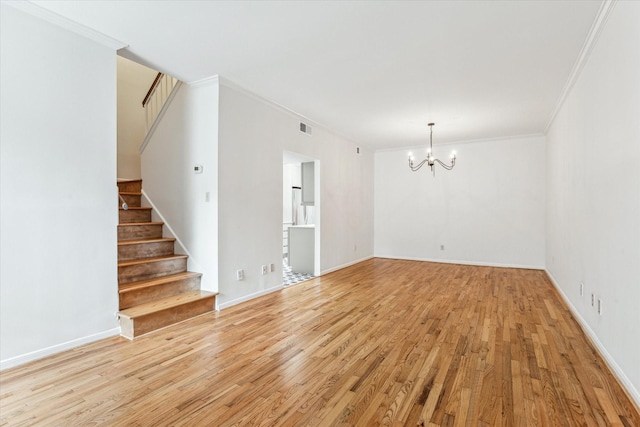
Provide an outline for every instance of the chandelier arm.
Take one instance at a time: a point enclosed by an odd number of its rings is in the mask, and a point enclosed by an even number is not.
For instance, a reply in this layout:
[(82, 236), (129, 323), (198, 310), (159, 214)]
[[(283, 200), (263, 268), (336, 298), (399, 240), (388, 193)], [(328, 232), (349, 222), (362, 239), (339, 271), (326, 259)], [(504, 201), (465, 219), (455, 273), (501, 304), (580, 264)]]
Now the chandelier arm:
[(434, 159), (434, 161), (438, 163), (447, 170), (452, 170), (455, 165), (455, 161), (453, 158), (450, 165), (448, 165), (444, 163), (438, 159)]
[(428, 158), (427, 158), (415, 166), (414, 166), (412, 161), (410, 159), (409, 166), (412, 171), (416, 171), (420, 169), (428, 160)]

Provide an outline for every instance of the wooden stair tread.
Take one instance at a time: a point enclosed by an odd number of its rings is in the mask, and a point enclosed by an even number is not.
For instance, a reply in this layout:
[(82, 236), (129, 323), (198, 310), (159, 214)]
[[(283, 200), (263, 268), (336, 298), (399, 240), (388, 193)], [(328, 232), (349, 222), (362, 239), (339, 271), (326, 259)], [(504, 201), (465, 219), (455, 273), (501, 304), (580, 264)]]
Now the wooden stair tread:
[(135, 240), (118, 241), (118, 246), (132, 245), (139, 244), (148, 243), (169, 242), (174, 242), (177, 240), (174, 238), (167, 238), (163, 237), (161, 238), (154, 238)]
[(175, 296), (165, 298), (132, 307), (118, 312), (119, 316), (131, 319), (142, 317), (146, 315), (154, 313), (196, 301), (209, 298), (214, 298), (218, 293), (200, 290), (180, 294)]
[(177, 273), (175, 274), (137, 281), (119, 285), (119, 293), (123, 293), (141, 289), (162, 284), (173, 282), (173, 281), (187, 279), (195, 277), (200, 277), (203, 275), (200, 273), (187, 271), (185, 272)]
[(165, 260), (176, 259), (188, 258), (188, 255), (176, 254), (171, 255), (167, 255), (158, 257), (142, 258), (132, 260), (122, 261), (118, 262), (118, 267), (128, 266), (142, 264), (157, 262), (160, 262)]
[(136, 196), (140, 196), (143, 194), (140, 192), (133, 192), (123, 191), (119, 191), (119, 194), (122, 195)]
[(117, 183), (129, 183), (138, 182), (142, 182), (142, 179), (133, 179), (121, 178), (117, 178)]
[[(127, 210), (131, 211), (132, 210), (152, 210), (152, 208), (150, 207), (131, 206), (130, 206)], [(119, 206), (119, 210), (124, 211), (126, 210)]]
[(118, 227), (139, 226), (143, 226), (158, 225), (164, 225), (164, 223), (162, 222), (140, 222), (138, 223), (122, 223), (118, 224)]

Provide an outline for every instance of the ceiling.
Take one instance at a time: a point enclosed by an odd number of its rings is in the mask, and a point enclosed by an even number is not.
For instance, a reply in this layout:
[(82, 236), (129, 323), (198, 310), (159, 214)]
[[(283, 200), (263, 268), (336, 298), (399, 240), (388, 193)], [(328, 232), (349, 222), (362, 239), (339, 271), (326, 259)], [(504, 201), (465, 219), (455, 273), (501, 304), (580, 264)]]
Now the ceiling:
[(217, 74), (342, 136), (375, 150), (428, 144), (428, 122), (435, 122), (433, 144), (545, 133), (602, 4), (598, 1), (299, 1), (35, 1), (31, 2), (129, 45), (120, 54), (191, 83)]

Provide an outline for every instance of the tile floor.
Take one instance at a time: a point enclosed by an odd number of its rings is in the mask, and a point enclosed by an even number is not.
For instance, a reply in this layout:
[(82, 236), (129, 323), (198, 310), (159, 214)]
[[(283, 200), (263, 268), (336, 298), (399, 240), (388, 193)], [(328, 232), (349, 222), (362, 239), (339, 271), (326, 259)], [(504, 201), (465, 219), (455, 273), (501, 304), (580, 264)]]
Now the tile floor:
[(292, 285), (303, 281), (308, 280), (316, 276), (311, 275), (303, 273), (293, 272), (288, 264), (288, 259), (284, 257), (283, 262), (283, 285), (286, 286)]

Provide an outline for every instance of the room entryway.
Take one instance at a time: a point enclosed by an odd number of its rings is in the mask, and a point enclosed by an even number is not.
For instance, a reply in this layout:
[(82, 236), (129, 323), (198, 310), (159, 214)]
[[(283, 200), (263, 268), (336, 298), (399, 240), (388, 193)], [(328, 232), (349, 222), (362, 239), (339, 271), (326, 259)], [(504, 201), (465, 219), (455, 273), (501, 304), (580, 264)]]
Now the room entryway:
[(295, 153), (284, 151), (283, 156), (283, 245), (283, 285), (286, 286), (313, 278), (317, 271), (317, 250), (319, 238), (319, 231), (317, 225), (318, 199), (315, 188), (319, 188), (317, 180), (318, 175), (317, 170), (318, 162), (311, 158)]

